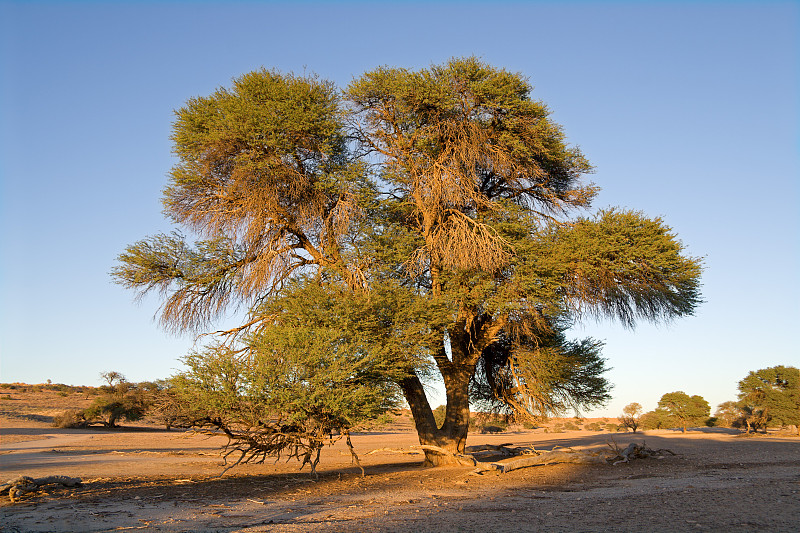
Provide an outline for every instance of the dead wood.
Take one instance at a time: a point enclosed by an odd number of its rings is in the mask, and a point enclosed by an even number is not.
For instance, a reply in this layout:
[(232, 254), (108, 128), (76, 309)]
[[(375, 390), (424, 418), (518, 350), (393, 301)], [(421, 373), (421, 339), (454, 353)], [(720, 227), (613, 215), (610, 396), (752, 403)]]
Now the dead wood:
[(364, 455), (370, 455), (382, 452), (396, 453), (405, 454), (421, 454), (425, 453), (421, 450), (413, 449), (408, 450), (399, 448), (378, 448), (380, 449), (375, 449), (368, 452)]
[(662, 458), (666, 455), (664, 454), (677, 455), (669, 449), (660, 449), (656, 450), (647, 448), (644, 441), (640, 444), (632, 442), (623, 450), (620, 450), (616, 443), (612, 441), (608, 443), (614, 455), (609, 458), (613, 465), (630, 462), (633, 459), (653, 457)]
[[(583, 464), (613, 464), (626, 463), (632, 460), (651, 457), (662, 458), (667, 454), (676, 455), (672, 450), (664, 449), (655, 450), (646, 447), (645, 443), (631, 443), (624, 449), (620, 449), (614, 441), (608, 443), (612, 453), (604, 452), (576, 451), (569, 448), (562, 448), (540, 453), (532, 447), (523, 446), (515, 447), (511, 442), (497, 445), (486, 444), (466, 447), (467, 454), (457, 454), (436, 446), (426, 445), (414, 446), (410, 449), (381, 448), (369, 451), (366, 455), (384, 452), (408, 454), (416, 454), (427, 451), (453, 458), (455, 463), (466, 466), (477, 466), (472, 474), (480, 474), (487, 471), (496, 471), (504, 473), (523, 468), (560, 463)], [(509, 459), (488, 463), (478, 461), (476, 457), (483, 455), (499, 455), (507, 455)]]
[(606, 455), (587, 452), (578, 452), (570, 450), (563, 450), (559, 449), (548, 452), (543, 452), (538, 455), (531, 455), (524, 457), (519, 457), (514, 459), (490, 463), (484, 470), (496, 470), (502, 473), (508, 472), (522, 468), (559, 463), (590, 464), (598, 464), (606, 462)]
[(0, 486), (0, 494), (4, 494), (8, 490), (10, 500), (13, 502), (18, 502), (23, 494), (36, 491), (42, 486), (52, 484), (60, 484), (66, 487), (76, 487), (81, 485), (81, 479), (64, 476), (50, 476), (38, 478), (32, 478), (28, 476), (20, 476), (20, 477), (10, 480)]
[[(616, 443), (608, 443), (612, 453), (604, 452), (583, 452), (570, 449), (557, 449), (547, 452), (538, 452), (531, 448), (511, 448), (506, 444), (498, 447), (508, 450), (528, 450), (526, 457), (516, 457), (512, 459), (489, 463), (477, 463), (478, 468), (472, 473), (477, 474), (492, 470), (504, 473), (522, 468), (559, 463), (586, 464), (613, 464), (626, 463), (634, 459), (653, 457), (662, 458), (667, 454), (676, 455), (672, 450), (662, 449), (655, 450), (647, 448), (643, 441), (641, 444), (630, 443), (624, 450), (620, 450)], [(481, 446), (475, 448), (486, 449), (491, 449), (490, 446)]]
[(477, 457), (484, 456), (502, 455), (508, 457), (524, 455), (536, 455), (540, 453), (532, 447), (525, 446), (519, 447), (513, 446), (513, 443), (505, 443), (497, 445), (486, 444), (466, 447), (466, 451), (470, 454)]

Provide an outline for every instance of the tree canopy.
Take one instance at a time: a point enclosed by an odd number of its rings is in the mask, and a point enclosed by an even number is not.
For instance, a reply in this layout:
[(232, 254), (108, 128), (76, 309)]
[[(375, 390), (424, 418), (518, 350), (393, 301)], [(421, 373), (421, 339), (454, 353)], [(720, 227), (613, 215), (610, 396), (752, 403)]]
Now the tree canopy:
[(786, 426), (791, 425), (800, 426), (800, 370), (794, 367), (776, 366), (751, 372), (738, 383), (739, 395), (739, 400), (736, 405), (743, 411), (748, 428), (752, 426), (766, 428), (770, 426)]
[(622, 414), (618, 418), (621, 423), (624, 427), (629, 428), (635, 433), (640, 424), (640, 419), (642, 415), (642, 405), (636, 402), (634, 402), (624, 406)]
[[(219, 345), (189, 361), (212, 360), (223, 353), (242, 363), (242, 372), (292, 359), (306, 344), (323, 373), (299, 379), (306, 391), (325, 383), (380, 391), (390, 400), (401, 394), (411, 409), (421, 443), (463, 452), (468, 428), (470, 403), (533, 417), (599, 405), (609, 398), (601, 341), (567, 338), (567, 330), (583, 317), (618, 319), (627, 326), (691, 315), (700, 301), (701, 260), (686, 256), (681, 243), (663, 221), (636, 211), (611, 208), (575, 217), (576, 211), (588, 209), (599, 188), (582, 180), (592, 169), (578, 148), (569, 146), (561, 127), (550, 119), (546, 105), (531, 98), (532, 87), (525, 77), (469, 58), (458, 58), (417, 71), (385, 66), (363, 74), (340, 93), (329, 81), (261, 69), (234, 80), (231, 88), (190, 100), (176, 114), (172, 138), (179, 161), (164, 192), (165, 213), (200, 239), (193, 244), (181, 233), (154, 236), (127, 247), (112, 274), (117, 282), (142, 294), (158, 291), (165, 301), (159, 316), (167, 328), (204, 331), (226, 310), (244, 306), (249, 314), (243, 325), (222, 333)], [(444, 421), (436, 424), (424, 386), (435, 375), (444, 382), (447, 399)], [(271, 391), (284, 385), (256, 381), (243, 389)], [(278, 380), (294, 381), (298, 371), (274, 368)], [(338, 422), (345, 427), (353, 421), (341, 405)], [(265, 424), (265, 414), (238, 425)]]
[(667, 393), (662, 396), (658, 403), (658, 407), (664, 411), (678, 422), (684, 433), (686, 432), (687, 426), (695, 426), (704, 425), (710, 414), (710, 406), (706, 400), (698, 395), (690, 396), (682, 391), (675, 391), (677, 392)]

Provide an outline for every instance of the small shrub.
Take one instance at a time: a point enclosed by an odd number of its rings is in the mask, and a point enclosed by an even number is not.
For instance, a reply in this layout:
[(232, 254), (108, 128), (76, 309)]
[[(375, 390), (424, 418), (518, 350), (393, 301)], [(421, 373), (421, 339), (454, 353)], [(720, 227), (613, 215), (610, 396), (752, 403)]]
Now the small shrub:
[(79, 409), (72, 409), (55, 416), (52, 423), (53, 427), (62, 428), (79, 428), (86, 427), (87, 421), (84, 415), (84, 411)]
[(524, 421), (523, 423), (523, 427), (526, 429), (530, 430), (535, 429), (538, 427), (537, 425), (530, 421)]
[(440, 429), (444, 422), (446, 414), (446, 405), (440, 405), (433, 410), (433, 414), (437, 425)]
[(64, 397), (68, 396), (69, 394), (69, 393), (64, 391), (60, 391), (58, 394), (59, 396)]

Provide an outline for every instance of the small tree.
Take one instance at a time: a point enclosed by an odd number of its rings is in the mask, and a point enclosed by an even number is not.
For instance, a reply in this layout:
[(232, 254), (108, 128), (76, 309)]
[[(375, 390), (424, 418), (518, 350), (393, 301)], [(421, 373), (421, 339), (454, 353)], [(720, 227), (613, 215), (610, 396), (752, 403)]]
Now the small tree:
[(690, 396), (682, 391), (675, 392), (664, 394), (657, 405), (677, 420), (684, 434), (688, 425), (694, 426), (703, 425), (710, 414), (710, 405), (699, 395)]
[(145, 389), (127, 381), (123, 375), (117, 372), (103, 372), (100, 377), (108, 383), (99, 387), (100, 393), (88, 408), (82, 410), (78, 409), (69, 410), (54, 419), (54, 425), (58, 427), (83, 427), (95, 424), (101, 424), (111, 428), (116, 427), (119, 420), (136, 421), (143, 417), (151, 402), (150, 394)]
[(125, 377), (120, 373), (115, 371), (100, 372), (100, 377), (106, 382), (106, 386), (112, 389), (118, 383), (126, 381)]
[(136, 421), (143, 417), (148, 407), (148, 402), (143, 390), (133, 383), (128, 382), (122, 374), (117, 372), (102, 372), (101, 377), (109, 383), (100, 387), (102, 392), (83, 413), (87, 425), (98, 422), (108, 427), (116, 427), (118, 420)]
[(745, 414), (745, 421), (749, 431), (751, 427), (762, 427), (766, 433), (767, 426), (785, 426), (792, 425), (800, 427), (800, 370), (794, 367), (778, 366), (751, 372), (739, 384), (739, 400), (737, 405)]
[(633, 402), (623, 408), (623, 414), (618, 417), (621, 424), (625, 427), (631, 429), (635, 434), (640, 423), (639, 421), (642, 413), (642, 407), (639, 403)]

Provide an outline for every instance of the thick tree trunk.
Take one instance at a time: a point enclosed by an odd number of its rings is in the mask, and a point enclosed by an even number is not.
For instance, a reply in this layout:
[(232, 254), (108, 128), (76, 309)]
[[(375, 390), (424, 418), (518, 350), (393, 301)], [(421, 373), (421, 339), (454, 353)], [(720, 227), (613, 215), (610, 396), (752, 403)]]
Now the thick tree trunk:
[[(412, 376), (403, 380), (401, 386), (412, 413), (420, 444), (438, 447), (454, 454), (463, 454), (465, 450), (469, 424), (469, 405), (468, 392), (469, 376), (445, 377), (447, 400), (445, 420), (441, 428), (437, 427), (433, 414), (422, 384), (417, 376)], [(448, 464), (458, 464), (457, 459), (431, 451), (425, 449), (425, 457), (424, 466), (438, 466)]]
[[(412, 412), (421, 445), (435, 446), (453, 454), (464, 454), (469, 426), (470, 413), (469, 408), (469, 382), (475, 370), (475, 366), (484, 348), (493, 342), (505, 322), (495, 322), (488, 316), (480, 316), (462, 308), (460, 320), (446, 331), (446, 336), (449, 340), (450, 358), (445, 347), (445, 331), (442, 332), (442, 345), (433, 357), (444, 382), (447, 401), (445, 419), (440, 429), (437, 426), (421, 382), (415, 374), (401, 381), (401, 386)], [(426, 457), (424, 465), (435, 466), (446, 464), (458, 464), (457, 458), (425, 450)]]

